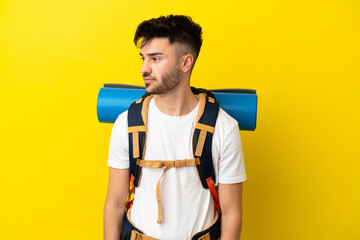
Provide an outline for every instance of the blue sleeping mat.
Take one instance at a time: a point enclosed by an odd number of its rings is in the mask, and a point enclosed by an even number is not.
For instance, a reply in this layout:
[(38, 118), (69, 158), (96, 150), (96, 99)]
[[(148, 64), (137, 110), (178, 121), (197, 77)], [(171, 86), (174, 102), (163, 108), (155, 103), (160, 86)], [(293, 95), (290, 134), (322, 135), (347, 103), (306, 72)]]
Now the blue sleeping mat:
[[(210, 90), (215, 96), (216, 100), (220, 103), (221, 108), (238, 121), (240, 130), (255, 130), (256, 126), (257, 110), (257, 95), (255, 90), (245, 89), (216, 89)], [(104, 87), (100, 89), (97, 102), (97, 115), (100, 122), (114, 123), (118, 116), (118, 115), (127, 110), (132, 103), (142, 97), (145, 92), (144, 87), (132, 85), (120, 84), (104, 84)]]

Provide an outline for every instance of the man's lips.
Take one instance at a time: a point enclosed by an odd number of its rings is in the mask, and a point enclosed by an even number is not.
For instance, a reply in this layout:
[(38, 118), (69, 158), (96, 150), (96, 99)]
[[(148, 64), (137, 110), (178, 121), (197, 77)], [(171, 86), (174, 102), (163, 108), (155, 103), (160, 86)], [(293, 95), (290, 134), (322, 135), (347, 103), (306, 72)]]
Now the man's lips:
[(145, 85), (146, 84), (150, 83), (156, 79), (148, 78), (143, 78), (144, 80)]

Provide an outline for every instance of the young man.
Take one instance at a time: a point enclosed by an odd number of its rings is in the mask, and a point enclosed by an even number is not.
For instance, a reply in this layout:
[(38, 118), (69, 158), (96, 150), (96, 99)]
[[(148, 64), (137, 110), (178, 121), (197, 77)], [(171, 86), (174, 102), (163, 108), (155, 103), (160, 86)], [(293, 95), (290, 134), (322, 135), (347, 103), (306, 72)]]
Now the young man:
[[(139, 25), (134, 38), (135, 44), (140, 47), (140, 55), (143, 61), (141, 71), (147, 92), (155, 96), (149, 102), (147, 117), (147, 127), (144, 160), (159, 161), (172, 161), (182, 159), (193, 159), (193, 133), (200, 101), (198, 96), (193, 94), (190, 87), (190, 76), (202, 44), (202, 28), (189, 17), (179, 15), (172, 15), (144, 21)], [(141, 182), (136, 189), (133, 206), (125, 217), (126, 225), (130, 225), (143, 234), (141, 239), (178, 239), (185, 240), (192, 239), (195, 234), (210, 227), (218, 215), (215, 208), (215, 202), (209, 189), (205, 189), (200, 181), (196, 166), (191, 165), (172, 169), (142, 167)], [(221, 210), (221, 240), (236, 240), (240, 239), (242, 212), (241, 208), (242, 188), (242, 182), (246, 180), (240, 136), (237, 122), (220, 108), (217, 118), (212, 140), (211, 150), (216, 182)], [(104, 240), (118, 240), (121, 234), (126, 235), (122, 230), (127, 196), (129, 189), (129, 156), (128, 111), (119, 116), (114, 125), (111, 137), (108, 163), (109, 167), (109, 182), (104, 214)], [(137, 237), (132, 234), (131, 239)]]

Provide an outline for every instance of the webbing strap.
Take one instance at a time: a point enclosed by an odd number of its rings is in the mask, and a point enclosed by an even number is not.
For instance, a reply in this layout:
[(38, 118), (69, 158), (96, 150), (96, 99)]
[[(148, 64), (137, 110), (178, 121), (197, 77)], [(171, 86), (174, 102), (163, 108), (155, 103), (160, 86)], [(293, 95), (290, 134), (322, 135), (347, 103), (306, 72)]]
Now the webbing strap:
[(159, 240), (159, 239), (151, 237), (147, 235), (142, 234), (135, 230), (131, 230), (130, 239), (131, 240)]
[(211, 126), (200, 123), (196, 123), (195, 128), (198, 129), (204, 130), (208, 132), (214, 133), (214, 130), (215, 128)]
[(131, 126), (133, 127), (128, 127), (128, 133), (139, 132), (146, 132), (146, 127), (144, 126)]
[(137, 164), (142, 167), (156, 168), (160, 168), (165, 167), (162, 174), (157, 183), (156, 190), (156, 194), (158, 206), (158, 216), (157, 223), (161, 223), (162, 217), (161, 194), (160, 196), (160, 183), (163, 176), (165, 172), (172, 168), (177, 168), (185, 166), (195, 166), (200, 164), (200, 159), (198, 158), (194, 158), (196, 159), (189, 159), (170, 161), (149, 160), (143, 160), (139, 159), (137, 160)]
[(155, 96), (153, 95), (151, 95), (149, 96), (144, 99), (142, 108), (141, 113), (143, 121), (145, 125), (145, 127), (147, 126), (148, 112), (148, 108), (150, 100)]
[(156, 168), (160, 168), (164, 167), (171, 166), (170, 168), (176, 167), (174, 168), (185, 166), (195, 166), (200, 164), (200, 159), (198, 158), (195, 159), (191, 159), (177, 160), (172, 161), (152, 160), (145, 160), (137, 159), (137, 165), (139, 165), (141, 167)]
[[(141, 114), (144, 125), (136, 126), (129, 126), (128, 129), (128, 133), (132, 133), (133, 156), (133, 158), (137, 158), (144, 157), (140, 155), (140, 147), (142, 147), (142, 146), (139, 145), (139, 132), (145, 132), (146, 135), (147, 124), (147, 120), (148, 106), (150, 101), (153, 97), (153, 95), (150, 95), (144, 99), (142, 105)], [(145, 151), (145, 143), (143, 147), (143, 148), (142, 155), (144, 155)], [(142, 98), (136, 101), (137, 104), (141, 103)]]
[(200, 133), (196, 149), (195, 154), (196, 156), (201, 157), (205, 142), (206, 138), (206, 136), (207, 132), (205, 130), (201, 130)]
[(140, 154), (139, 139), (139, 134), (138, 132), (134, 132), (132, 133), (133, 149), (133, 157), (135, 158), (139, 158)]
[(196, 118), (196, 123), (199, 122), (200, 119), (203, 114), (205, 108), (206, 100), (206, 95), (205, 93), (202, 93), (198, 94), (198, 96), (200, 99), (198, 112)]
[(215, 99), (211, 97), (208, 97), (209, 102), (214, 103), (215, 103)]
[(219, 201), (218, 195), (212, 178), (210, 177), (211, 178), (207, 178), (206, 181), (212, 196), (215, 202), (215, 206), (218, 211), (219, 214), (221, 214), (221, 211)]

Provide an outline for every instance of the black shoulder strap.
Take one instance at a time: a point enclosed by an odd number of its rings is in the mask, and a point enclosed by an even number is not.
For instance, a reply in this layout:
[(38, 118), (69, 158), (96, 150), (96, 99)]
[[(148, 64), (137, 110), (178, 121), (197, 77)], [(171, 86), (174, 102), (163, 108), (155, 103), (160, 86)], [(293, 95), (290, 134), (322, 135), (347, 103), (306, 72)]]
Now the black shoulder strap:
[[(215, 125), (219, 110), (219, 103), (213, 98), (207, 95), (207, 93), (202, 92), (197, 95), (201, 98), (200, 99), (198, 114), (196, 118), (196, 123), (193, 138), (193, 146), (194, 158), (200, 158), (200, 165), (197, 165), (197, 169), (202, 185), (206, 190), (208, 187), (206, 179), (212, 178), (215, 183), (216, 182), (215, 173), (212, 160), (212, 150), (211, 152), (213, 134), (214, 134)], [(134, 178), (134, 185), (138, 187), (141, 175), (141, 167), (137, 163), (138, 159), (143, 159), (145, 151), (146, 132), (147, 124), (147, 111), (149, 102), (152, 96), (145, 96), (132, 104), (128, 111), (128, 123), (129, 145), (130, 173)]]
[(147, 96), (149, 97), (142, 98), (138, 100), (131, 105), (128, 110), (128, 123), (129, 145), (129, 149), (130, 171), (130, 175), (132, 175), (134, 179), (134, 184), (137, 188), (140, 182), (141, 172), (141, 167), (137, 165), (138, 159), (143, 159), (145, 151), (146, 132), (147, 118), (147, 113), (149, 101), (151, 100), (152, 96)]
[(200, 97), (200, 103), (193, 138), (193, 146), (194, 158), (200, 158), (200, 165), (197, 165), (197, 170), (202, 184), (205, 189), (208, 189), (207, 179), (212, 178), (213, 181), (216, 182), (215, 172), (214, 170), (212, 158), (212, 140), (214, 132), (216, 122), (220, 106), (218, 102), (214, 98), (210, 97), (204, 93), (200, 93), (198, 96)]

